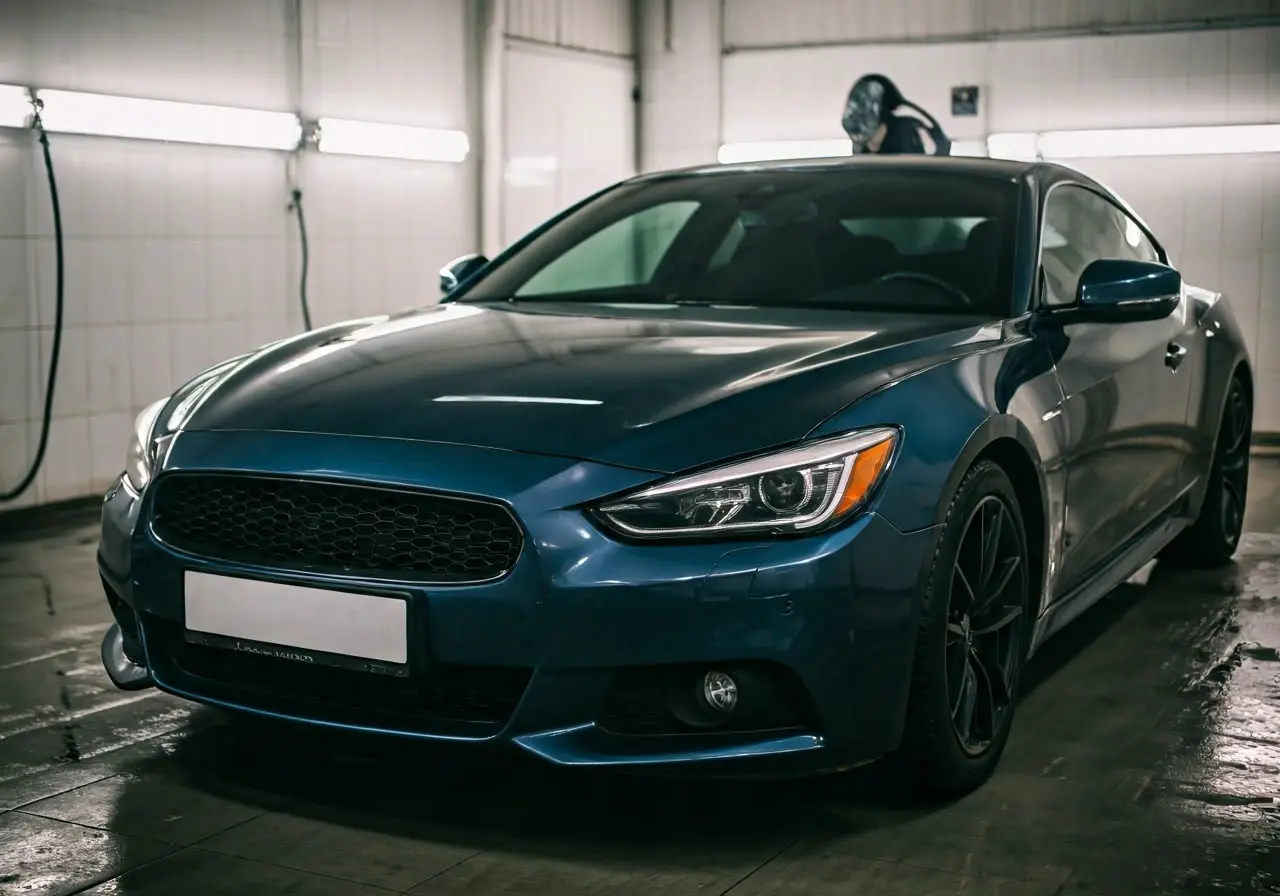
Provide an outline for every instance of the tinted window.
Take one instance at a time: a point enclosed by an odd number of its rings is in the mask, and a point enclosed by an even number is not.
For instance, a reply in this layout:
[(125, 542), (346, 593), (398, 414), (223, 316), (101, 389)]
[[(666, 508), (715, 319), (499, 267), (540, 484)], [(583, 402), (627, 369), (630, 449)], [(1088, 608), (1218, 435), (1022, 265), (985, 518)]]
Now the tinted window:
[(1017, 187), (1013, 182), (946, 172), (909, 172), (881, 169), (856, 171), (818, 170), (728, 172), (681, 176), (625, 185), (602, 196), (557, 223), (458, 297), (462, 301), (504, 300), (706, 302), (720, 304), (781, 305), (1004, 315), (1009, 305)]
[(1117, 258), (1159, 262), (1159, 254), (1140, 226), (1117, 206), (1100, 195), (1083, 187), (1064, 185), (1051, 190), (1046, 206), (1041, 251), (1041, 261), (1046, 283), (1045, 302), (1054, 306), (1074, 302), (1079, 277), (1089, 264), (1100, 258)]
[(990, 219), (957, 217), (941, 218), (917, 217), (897, 218), (892, 217), (849, 219), (841, 222), (849, 232), (859, 235), (882, 236), (892, 241), (897, 251), (905, 255), (915, 255), (963, 250), (974, 228)]
[(591, 235), (552, 261), (531, 277), (515, 292), (515, 296), (606, 289), (651, 283), (657, 265), (689, 218), (700, 205), (692, 201), (677, 201), (655, 205), (607, 226)]

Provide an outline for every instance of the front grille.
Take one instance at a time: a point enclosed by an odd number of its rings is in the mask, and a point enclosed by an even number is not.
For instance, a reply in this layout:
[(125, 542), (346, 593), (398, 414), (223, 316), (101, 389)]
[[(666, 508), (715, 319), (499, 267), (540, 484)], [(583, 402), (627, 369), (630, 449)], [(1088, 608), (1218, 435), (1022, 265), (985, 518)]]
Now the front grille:
[(342, 722), (428, 731), (435, 730), (441, 721), (487, 726), (505, 725), (527, 688), (533, 671), (524, 667), (429, 664), (405, 678), (301, 663), (191, 643), (184, 638), (181, 626), (150, 617), (146, 624), (150, 656), (164, 665), (176, 667), (182, 675), (201, 680), (191, 689), (219, 699), (288, 714), (312, 714)]
[(387, 488), (237, 475), (174, 473), (156, 481), (152, 528), (158, 538), (175, 549), (206, 558), (258, 566), (437, 583), (479, 582), (499, 578), (515, 565), (523, 542), (519, 527), (506, 509), (491, 503)]

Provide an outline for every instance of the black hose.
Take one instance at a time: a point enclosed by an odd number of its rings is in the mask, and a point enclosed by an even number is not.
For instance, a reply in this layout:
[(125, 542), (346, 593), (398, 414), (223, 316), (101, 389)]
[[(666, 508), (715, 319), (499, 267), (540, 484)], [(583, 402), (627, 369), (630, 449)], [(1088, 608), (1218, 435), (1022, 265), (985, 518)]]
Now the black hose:
[(936, 119), (926, 110), (913, 102), (904, 99), (902, 105), (920, 113), (924, 120), (923, 124), (935, 146), (934, 155), (943, 156), (951, 156), (952, 142)]
[(42, 147), (51, 200), (55, 237), (56, 271), (56, 311), (49, 370), (39, 442), (30, 469), (14, 488), (0, 492), (0, 502), (12, 501), (23, 494), (35, 480), (46, 453), (51, 427), (55, 390), (63, 331), (64, 311), (64, 253), (62, 223), (55, 174), (47, 134), (40, 124), (38, 114), (33, 125), (39, 132), (39, 141)]
[(301, 248), (300, 301), (305, 329), (310, 332), (312, 327), (307, 288), (309, 264), (309, 245), (302, 202), (302, 190), (295, 188), (291, 192), (292, 200), (290, 207), (295, 213), (298, 224)]

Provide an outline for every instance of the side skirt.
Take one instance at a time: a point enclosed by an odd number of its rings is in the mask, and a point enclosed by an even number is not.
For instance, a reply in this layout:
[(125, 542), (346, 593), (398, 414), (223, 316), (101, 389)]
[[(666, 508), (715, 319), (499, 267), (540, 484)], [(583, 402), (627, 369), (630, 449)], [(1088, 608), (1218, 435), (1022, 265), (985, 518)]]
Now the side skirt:
[(1038, 620), (1033, 633), (1030, 654), (1034, 654), (1045, 641), (1081, 615), (1115, 588), (1122, 584), (1153, 559), (1193, 521), (1188, 515), (1193, 491), (1198, 486), (1199, 481), (1187, 487), (1171, 506), (1136, 537), (1128, 546), (1123, 548), (1082, 583), (1053, 603)]

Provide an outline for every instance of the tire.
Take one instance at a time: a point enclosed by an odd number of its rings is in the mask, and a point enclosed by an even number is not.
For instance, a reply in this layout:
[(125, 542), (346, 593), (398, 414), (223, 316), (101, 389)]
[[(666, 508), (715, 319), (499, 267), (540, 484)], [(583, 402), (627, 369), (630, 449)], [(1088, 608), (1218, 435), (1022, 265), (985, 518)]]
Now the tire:
[(1252, 405), (1248, 391), (1239, 376), (1232, 379), (1225, 399), (1205, 496), (1197, 519), (1160, 553), (1161, 558), (1180, 566), (1192, 568), (1214, 568), (1230, 562), (1237, 550), (1242, 532), (1248, 483), (1252, 417)]
[[(966, 473), (949, 508), (927, 578), (922, 622), (917, 640), (902, 746), (894, 757), (909, 784), (931, 796), (955, 797), (976, 789), (992, 775), (1005, 748), (1013, 720), (1019, 682), (1026, 660), (1029, 641), (1030, 563), (1024, 522), (1013, 485), (1002, 467), (990, 461), (980, 461)], [(990, 577), (984, 577), (985, 553), (976, 567), (978, 581), (974, 584), (974, 524), (981, 525), (1001, 513), (998, 536), (980, 529), (977, 544), (992, 540), (1015, 561), (996, 559)], [(982, 700), (984, 684), (991, 710), (982, 726), (977, 715), (971, 715), (967, 741), (963, 729), (964, 710)], [(1006, 584), (991, 600), (999, 605), (999, 613), (977, 610), (985, 591), (995, 591), (1001, 580)], [(1000, 617), (1002, 627), (993, 633), (982, 634), (993, 615)], [(990, 665), (1003, 684), (985, 673)], [(958, 617), (966, 603), (975, 612)], [(991, 658), (994, 654), (1006, 659), (1003, 667)], [(1002, 573), (1012, 562), (1013, 567), (1006, 579)], [(978, 662), (978, 651), (988, 659)]]

